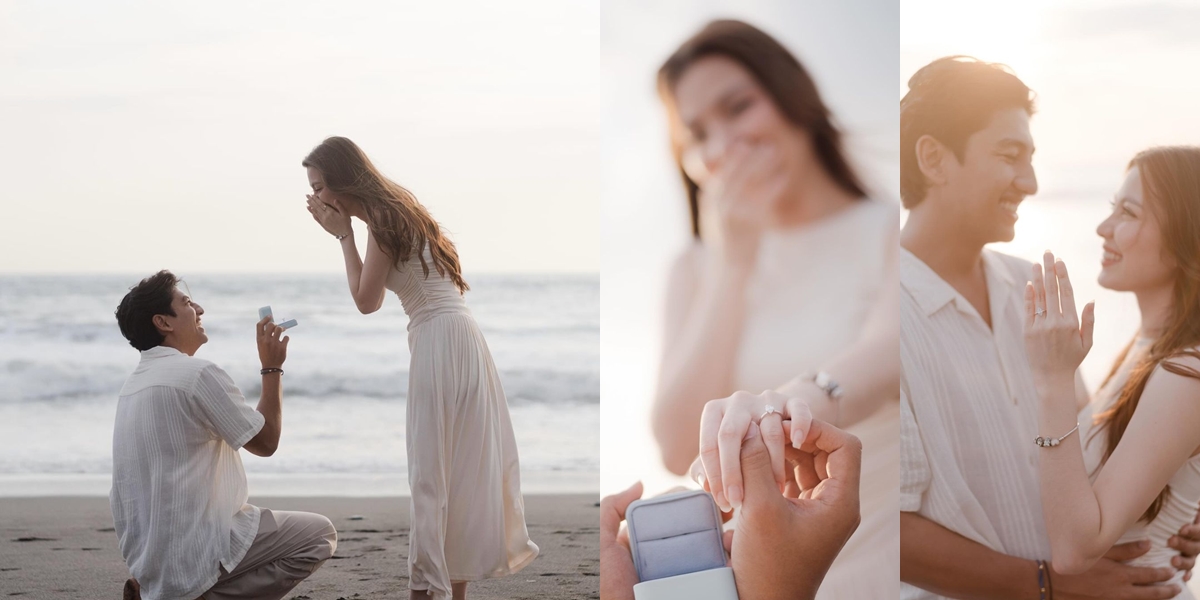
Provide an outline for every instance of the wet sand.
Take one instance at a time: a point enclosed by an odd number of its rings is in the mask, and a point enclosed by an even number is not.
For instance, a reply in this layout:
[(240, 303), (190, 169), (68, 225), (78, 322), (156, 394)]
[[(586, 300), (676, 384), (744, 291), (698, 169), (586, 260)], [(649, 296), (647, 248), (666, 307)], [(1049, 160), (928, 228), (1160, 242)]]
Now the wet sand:
[[(107, 498), (97, 497), (0, 498), (0, 597), (37, 599), (72, 598), (120, 598), (122, 585), (129, 574), (119, 552)], [(380, 599), (407, 599), (408, 498), (254, 498), (250, 503), (274, 509), (317, 512), (330, 518), (338, 529), (339, 543), (336, 555), (286, 597), (295, 600)], [(525, 497), (527, 521), (531, 537), (541, 550), (539, 557), (517, 575), (469, 584), (468, 599), (599, 599), (598, 510), (595, 495), (570, 495), (530, 495)]]

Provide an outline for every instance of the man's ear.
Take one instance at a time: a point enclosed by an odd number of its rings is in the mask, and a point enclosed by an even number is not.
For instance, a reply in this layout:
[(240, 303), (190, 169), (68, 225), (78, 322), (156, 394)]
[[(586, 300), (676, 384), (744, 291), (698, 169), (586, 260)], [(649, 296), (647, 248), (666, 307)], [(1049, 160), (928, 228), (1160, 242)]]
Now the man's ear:
[(152, 317), (152, 321), (161, 334), (165, 335), (165, 334), (173, 331), (173, 327), (169, 323), (164, 315), (159, 314)]
[(941, 185), (946, 183), (946, 176), (945, 169), (947, 160), (952, 159), (952, 154), (947, 147), (930, 135), (922, 135), (915, 144), (915, 150), (920, 171), (930, 185)]

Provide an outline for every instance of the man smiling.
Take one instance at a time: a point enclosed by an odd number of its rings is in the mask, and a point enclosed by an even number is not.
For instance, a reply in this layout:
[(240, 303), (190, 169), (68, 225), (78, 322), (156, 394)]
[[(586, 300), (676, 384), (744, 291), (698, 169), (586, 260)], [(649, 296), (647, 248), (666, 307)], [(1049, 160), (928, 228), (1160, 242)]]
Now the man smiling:
[[(901, 102), (901, 195), (909, 216), (901, 236), (900, 276), (901, 280), (901, 597), (909, 600), (941, 598), (1104, 598), (1173, 598), (1173, 587), (1153, 585), (1172, 577), (1174, 569), (1135, 567), (1121, 563), (1145, 553), (1150, 545), (1118, 544), (1087, 573), (1069, 576), (1053, 573), (1041, 501), (1037, 467), (1037, 395), (1024, 344), (1023, 288), (1032, 270), (1029, 262), (984, 248), (986, 244), (1014, 239), (1018, 206), (1038, 189), (1032, 162), (1034, 144), (1029, 125), (1034, 110), (1031, 90), (1006, 68), (964, 57), (947, 57), (923, 67), (909, 81), (909, 92)], [(1190, 569), (1200, 548), (1200, 528), (1189, 524), (1171, 544), (1184, 553), (1173, 561), (1176, 568)], [(1080, 407), (1088, 399), (1080, 383)]]
[(327, 518), (311, 513), (273, 511), (248, 504), (247, 482), (238, 451), (242, 447), (258, 456), (270, 456), (277, 450), (281, 431), (281, 377), (289, 340), (268, 316), (256, 325), (257, 344), (262, 367), (262, 394), (256, 410), (249, 407), (230, 377), (220, 367), (193, 356), (208, 339), (201, 321), (205, 311), (177, 287), (179, 281), (170, 271), (162, 271), (134, 285), (115, 311), (121, 332), (141, 354), (140, 362), (121, 390), (116, 413), (113, 444), (113, 482), (110, 501), (121, 551), (133, 577), (125, 584), (125, 600), (139, 599), (144, 588), (147, 599), (168, 600), (247, 598), (279, 599), (331, 557), (336, 547), (336, 531)]

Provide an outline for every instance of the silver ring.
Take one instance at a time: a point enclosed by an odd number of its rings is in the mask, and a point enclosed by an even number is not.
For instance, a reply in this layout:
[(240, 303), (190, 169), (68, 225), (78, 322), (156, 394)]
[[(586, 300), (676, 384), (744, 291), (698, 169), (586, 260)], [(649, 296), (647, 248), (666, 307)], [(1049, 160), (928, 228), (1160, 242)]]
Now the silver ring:
[(776, 409), (771, 405), (767, 405), (763, 414), (759, 418), (760, 423), (762, 419), (769, 415), (777, 413)]
[(1045, 315), (1047, 311), (1044, 309), (1042, 310), (1036, 311), (1035, 314), (1036, 317), (1040, 317)]

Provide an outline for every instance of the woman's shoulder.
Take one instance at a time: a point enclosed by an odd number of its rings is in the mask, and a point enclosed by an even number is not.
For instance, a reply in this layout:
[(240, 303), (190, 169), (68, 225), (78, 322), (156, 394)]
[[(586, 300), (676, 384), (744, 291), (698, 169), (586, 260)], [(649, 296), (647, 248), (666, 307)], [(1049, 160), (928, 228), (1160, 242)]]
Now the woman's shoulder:
[(826, 243), (836, 243), (829, 237), (842, 238), (848, 243), (853, 242), (853, 247), (874, 252), (877, 248), (870, 244), (864, 245), (863, 240), (877, 240), (889, 253), (898, 242), (901, 220), (901, 211), (898, 204), (887, 200), (865, 197), (831, 217), (827, 226), (823, 227)]
[(891, 201), (869, 197), (865, 197), (857, 202), (850, 210), (851, 215), (876, 227), (894, 229), (899, 230), (901, 210), (898, 204)]
[(1163, 371), (1190, 378), (1196, 379), (1200, 386), (1200, 345), (1178, 350), (1164, 357), (1157, 367), (1155, 371)]
[[(1200, 397), (1200, 346), (1181, 349), (1164, 356), (1154, 365), (1146, 380), (1139, 401), (1153, 403), (1166, 402), (1171, 405), (1178, 399), (1188, 399), (1191, 405), (1190, 399)], [(1142, 365), (1150, 358), (1144, 355), (1138, 360)], [(1133, 372), (1137, 372), (1138, 367), (1134, 367)]]
[(692, 238), (683, 249), (676, 253), (669, 266), (669, 280), (676, 281), (683, 279), (691, 279), (699, 276), (703, 269), (708, 256), (708, 252), (704, 244), (698, 240)]
[(901, 208), (898, 202), (875, 197), (868, 196), (861, 199), (859, 202), (862, 207), (873, 214), (883, 218), (892, 218), (898, 221), (901, 213)]
[(412, 245), (407, 247), (407, 251), (403, 257), (396, 259), (395, 268), (402, 271), (413, 266), (420, 268), (422, 257), (427, 263), (433, 260), (432, 252), (428, 243), (425, 243), (418, 248), (418, 244), (415, 241)]

